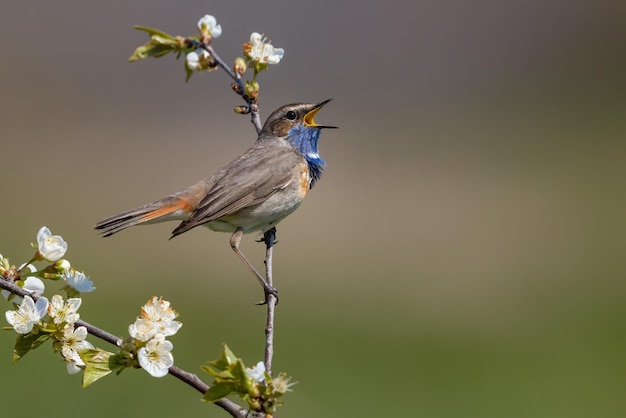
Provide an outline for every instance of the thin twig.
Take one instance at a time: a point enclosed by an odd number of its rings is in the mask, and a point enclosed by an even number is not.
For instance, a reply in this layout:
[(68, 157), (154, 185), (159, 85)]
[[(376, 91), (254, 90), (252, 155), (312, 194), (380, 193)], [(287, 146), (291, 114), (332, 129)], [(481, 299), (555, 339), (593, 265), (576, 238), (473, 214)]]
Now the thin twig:
[[(203, 394), (209, 389), (209, 386), (200, 379), (194, 374), (186, 371), (176, 366), (172, 366), (169, 370), (169, 374), (177, 378)], [(76, 325), (85, 327), (88, 333), (96, 337), (118, 347), (122, 339), (83, 320), (77, 320)], [(213, 403), (219, 406), (235, 418), (245, 418), (249, 412), (234, 402), (225, 398)], [(36, 302), (39, 297), (39, 295), (29, 293), (22, 288), (11, 282), (12, 280), (0, 275), (0, 288), (7, 290), (12, 293), (22, 297), (29, 296)]]
[[(266, 339), (265, 342), (265, 357), (264, 361), (267, 372), (272, 376), (272, 364), (274, 344), (273, 345), (274, 335), (274, 317), (277, 298), (272, 294), (267, 294), (267, 318), (265, 332)], [(276, 228), (272, 228), (264, 234), (264, 241), (266, 245), (266, 257), (265, 261), (266, 269), (266, 280), (269, 285), (273, 287), (272, 268), (272, 264), (273, 248), (276, 236)]]
[(225, 63), (218, 54), (214, 51), (213, 47), (209, 44), (211, 38), (207, 38), (205, 42), (198, 41), (194, 39), (187, 38), (186, 41), (189, 46), (196, 48), (202, 48), (208, 52), (217, 66), (221, 67), (237, 84), (241, 93), (241, 97), (246, 101), (251, 117), (251, 121), (256, 130), (257, 134), (259, 134), (262, 128), (262, 126), (259, 107), (257, 101), (253, 99), (245, 94), (245, 87), (243, 82), (230, 66)]

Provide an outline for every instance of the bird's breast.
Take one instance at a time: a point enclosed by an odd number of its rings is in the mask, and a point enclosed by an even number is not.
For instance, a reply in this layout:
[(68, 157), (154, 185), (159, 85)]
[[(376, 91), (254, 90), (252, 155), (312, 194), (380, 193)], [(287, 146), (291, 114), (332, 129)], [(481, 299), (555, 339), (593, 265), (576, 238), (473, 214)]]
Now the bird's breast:
[(298, 183), (299, 185), (298, 192), (303, 199), (310, 189), (311, 181), (311, 176), (309, 170), (308, 163), (305, 161), (299, 164), (298, 175)]

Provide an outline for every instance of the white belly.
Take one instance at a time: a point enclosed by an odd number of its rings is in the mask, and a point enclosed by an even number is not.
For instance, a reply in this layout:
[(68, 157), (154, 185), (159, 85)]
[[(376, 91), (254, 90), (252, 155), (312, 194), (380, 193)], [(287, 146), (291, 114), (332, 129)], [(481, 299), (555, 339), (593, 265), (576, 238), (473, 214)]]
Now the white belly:
[(235, 213), (207, 223), (206, 226), (215, 231), (224, 232), (233, 232), (240, 227), (247, 233), (258, 231), (265, 232), (275, 226), (283, 219), (295, 211), (301, 203), (304, 197), (296, 190), (286, 189), (278, 192), (269, 197), (266, 201), (256, 206), (245, 208)]

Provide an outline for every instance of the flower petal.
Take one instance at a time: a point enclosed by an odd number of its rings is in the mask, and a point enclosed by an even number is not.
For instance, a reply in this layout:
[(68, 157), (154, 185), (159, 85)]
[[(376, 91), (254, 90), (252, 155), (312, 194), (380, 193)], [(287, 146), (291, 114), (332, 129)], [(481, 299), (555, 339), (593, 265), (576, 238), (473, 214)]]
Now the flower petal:
[(173, 356), (170, 351), (174, 348), (172, 343), (164, 339), (162, 335), (158, 334), (148, 342), (145, 347), (140, 348), (138, 352), (138, 360), (141, 367), (154, 377), (162, 377), (167, 375), (169, 369), (174, 363)]
[(44, 226), (39, 231), (37, 235), (38, 251), (47, 261), (56, 261), (62, 258), (67, 250), (67, 244), (60, 235), (53, 236), (48, 228)]
[(48, 310), (49, 302), (47, 298), (43, 297), (39, 297), (39, 298), (35, 304), (34, 308), (35, 307), (37, 315), (37, 321), (38, 321), (45, 316)]

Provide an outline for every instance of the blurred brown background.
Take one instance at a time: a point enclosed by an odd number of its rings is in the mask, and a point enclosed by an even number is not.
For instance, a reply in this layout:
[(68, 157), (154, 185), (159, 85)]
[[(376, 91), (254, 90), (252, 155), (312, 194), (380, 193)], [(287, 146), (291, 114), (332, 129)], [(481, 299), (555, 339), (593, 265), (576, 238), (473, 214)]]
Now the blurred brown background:
[[(335, 99), (317, 118), (342, 129), (322, 133), (320, 148), (328, 166), (323, 178), (300, 209), (279, 226), (274, 269), (282, 300), (277, 310), (275, 371), (285, 370), (299, 382), (280, 415), (296, 417), (621, 417), (626, 415), (626, 322), (624, 157), (626, 150), (626, 6), (621, 1), (396, 1), (321, 1), (305, 4), (291, 2), (39, 1), (4, 2), (0, 7), (0, 36), (4, 44), (0, 72), (0, 155), (2, 159), (1, 252), (16, 264), (29, 258), (38, 227), (46, 225), (69, 242), (68, 260), (91, 276), (99, 290), (84, 297), (81, 317), (122, 336), (150, 295), (163, 295), (180, 313), (184, 327), (173, 339), (176, 364), (197, 373), (201, 364), (216, 357), (223, 341), (250, 364), (262, 358), (263, 309), (251, 304), (262, 296), (259, 288), (229, 248), (227, 235), (199, 229), (167, 242), (173, 224), (132, 229), (109, 239), (99, 238), (91, 228), (97, 220), (188, 186), (244, 151), (256, 138), (248, 118), (233, 114), (232, 107), (240, 104), (223, 73), (196, 75), (185, 85), (183, 63), (171, 57), (130, 64), (125, 60), (148, 37), (131, 29), (136, 23), (176, 34), (193, 34), (198, 17), (215, 14), (224, 31), (214, 45), (223, 58), (233, 61), (252, 31), (263, 32), (286, 52), (284, 60), (260, 78), (263, 117), (285, 102)], [(0, 381), (3, 414), (29, 416), (41, 408), (54, 408), (66, 417), (147, 415), (226, 416), (222, 411), (199, 402), (199, 395), (169, 376), (159, 381), (138, 370), (106, 378), (85, 391), (48, 347), (39, 349), (15, 365), (10, 365), (13, 332), (0, 332)], [(248, 236), (244, 250), (261, 266), (262, 248)]]

